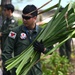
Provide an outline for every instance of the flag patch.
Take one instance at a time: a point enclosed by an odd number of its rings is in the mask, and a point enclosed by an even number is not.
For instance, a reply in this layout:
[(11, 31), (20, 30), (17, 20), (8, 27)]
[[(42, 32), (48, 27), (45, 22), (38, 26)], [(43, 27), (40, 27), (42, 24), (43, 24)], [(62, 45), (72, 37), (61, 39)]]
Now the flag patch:
[(20, 38), (23, 39), (25, 39), (27, 37), (25, 33), (21, 33), (21, 34)]
[(9, 37), (13, 38), (14, 40), (16, 36), (16, 33), (12, 31), (9, 33)]

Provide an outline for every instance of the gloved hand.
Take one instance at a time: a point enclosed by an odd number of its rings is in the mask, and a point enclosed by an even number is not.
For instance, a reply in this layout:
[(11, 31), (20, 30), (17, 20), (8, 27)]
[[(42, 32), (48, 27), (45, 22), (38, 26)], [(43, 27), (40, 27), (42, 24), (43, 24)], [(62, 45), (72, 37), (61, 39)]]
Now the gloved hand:
[(34, 50), (38, 51), (39, 52), (44, 52), (44, 45), (42, 41), (42, 39), (40, 42), (36, 41), (33, 43)]

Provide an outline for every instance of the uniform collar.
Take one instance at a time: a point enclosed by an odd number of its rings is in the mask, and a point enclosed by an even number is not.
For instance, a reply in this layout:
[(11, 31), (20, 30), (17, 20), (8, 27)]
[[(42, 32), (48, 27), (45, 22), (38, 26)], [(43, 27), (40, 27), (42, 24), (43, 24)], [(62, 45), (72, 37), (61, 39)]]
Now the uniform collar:
[[(33, 33), (37, 33), (38, 31), (38, 27), (37, 24), (33, 30)], [(23, 31), (25, 32), (26, 31), (30, 31), (27, 29), (28, 28), (23, 25), (22, 28)]]
[(10, 20), (14, 18), (13, 17), (12, 15), (9, 19), (7, 16), (6, 20)]

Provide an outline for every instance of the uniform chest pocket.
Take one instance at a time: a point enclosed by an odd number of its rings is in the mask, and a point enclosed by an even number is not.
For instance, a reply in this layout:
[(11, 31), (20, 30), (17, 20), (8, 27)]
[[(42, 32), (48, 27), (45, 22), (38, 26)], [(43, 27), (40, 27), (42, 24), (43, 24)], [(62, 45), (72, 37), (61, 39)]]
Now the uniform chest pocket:
[(29, 38), (22, 39), (20, 38), (18, 42), (21, 46), (22, 45), (28, 46), (30, 43), (28, 39)]
[(11, 24), (7, 27), (10, 28), (14, 28), (16, 26), (13, 24)]

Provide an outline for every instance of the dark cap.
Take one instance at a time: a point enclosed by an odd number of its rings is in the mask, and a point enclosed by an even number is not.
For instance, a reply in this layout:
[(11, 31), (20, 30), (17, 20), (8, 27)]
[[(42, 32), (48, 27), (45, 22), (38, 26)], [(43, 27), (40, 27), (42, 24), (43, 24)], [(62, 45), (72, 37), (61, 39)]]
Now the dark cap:
[(25, 7), (24, 8), (22, 12), (24, 14), (29, 14), (29, 13), (33, 16), (37, 16), (38, 15), (38, 11), (36, 6), (34, 5), (28, 5)]
[(4, 7), (4, 9), (11, 10), (13, 13), (14, 11), (14, 6), (11, 4), (5, 4)]

